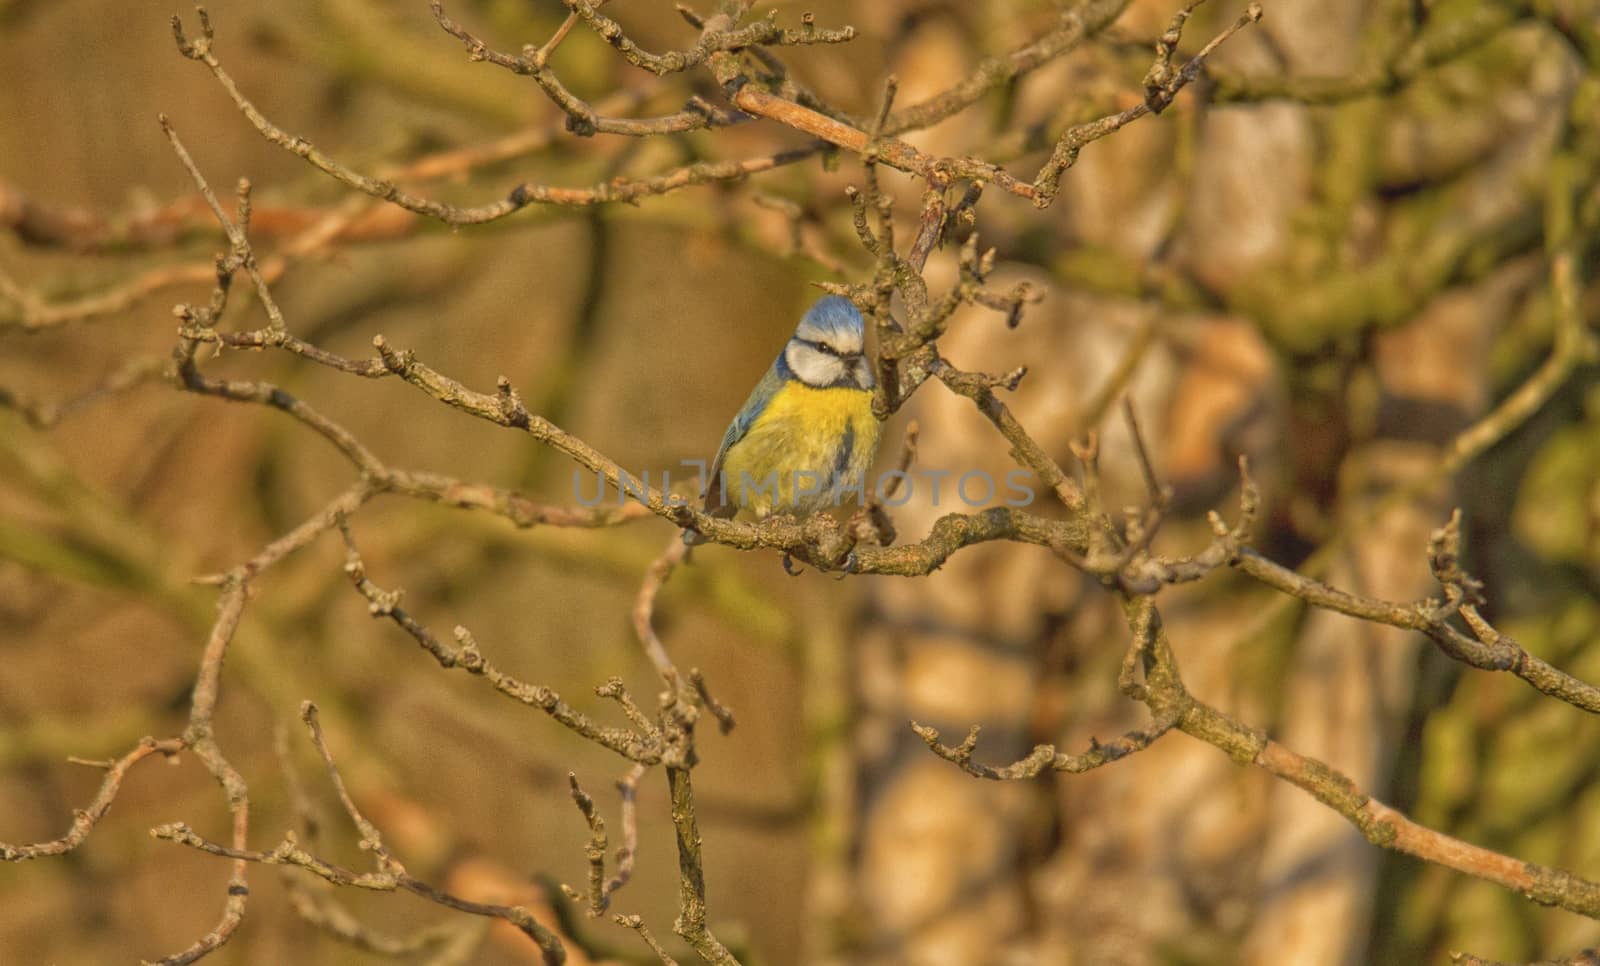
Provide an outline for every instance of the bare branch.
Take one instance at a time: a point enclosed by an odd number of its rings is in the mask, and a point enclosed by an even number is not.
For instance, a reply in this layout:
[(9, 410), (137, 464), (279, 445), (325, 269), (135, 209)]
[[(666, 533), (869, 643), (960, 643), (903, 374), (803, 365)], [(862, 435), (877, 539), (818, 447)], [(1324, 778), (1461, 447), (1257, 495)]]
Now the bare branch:
[(683, 561), (689, 549), (686, 543), (675, 533), (662, 553), (652, 563), (636, 596), (632, 616), (634, 630), (642, 646), (658, 673), (669, 686), (675, 686), (678, 675), (675, 666), (667, 654), (653, 628), (653, 616), (656, 598), (665, 582), (679, 563)]
[(648, 946), (663, 966), (678, 966), (677, 961), (671, 957), (646, 927), (641, 917), (634, 915), (617, 915), (612, 918), (617, 924), (635, 931)]
[(608, 880), (605, 873), (606, 851), (609, 845), (605, 824), (592, 797), (583, 791), (574, 772), (568, 774), (571, 796), (592, 832), (585, 851), (590, 867), (588, 886), (584, 894), (562, 885), (569, 898), (587, 901), (590, 917), (598, 917), (609, 908), (611, 896), (627, 884), (631, 878), (638, 846), (636, 807), (637, 785), (647, 769), (641, 764), (636, 764), (616, 785), (622, 800), (621, 815), (623, 843), (616, 852), (616, 874)]
[(413, 212), (453, 225), (482, 224), (500, 219), (534, 203), (581, 207), (617, 202), (629, 202), (689, 186), (717, 181), (735, 181), (815, 155), (817, 147), (803, 147), (742, 161), (708, 162), (686, 166), (644, 179), (617, 179), (583, 189), (519, 184), (501, 200), (474, 207), (461, 207), (425, 198), (403, 190), (392, 181), (361, 174), (316, 149), (308, 140), (288, 133), (271, 122), (241, 92), (211, 52), (209, 29), (202, 40), (191, 42), (183, 34), (180, 20), (173, 18), (181, 53), (208, 66), (242, 113), (268, 141), (301, 158), (324, 173), (353, 188)]
[(570, 730), (632, 761), (644, 764), (661, 762), (662, 752), (657, 742), (626, 730), (600, 725), (562, 700), (557, 693), (544, 686), (527, 684), (500, 671), (484, 658), (470, 632), (464, 627), (456, 627), (457, 648), (446, 644), (397, 605), (402, 592), (381, 590), (367, 578), (365, 565), (347, 526), (341, 525), (347, 548), (345, 572), (359, 592), (368, 600), (370, 616), (390, 619), (408, 634), (445, 669), (460, 668), (470, 674), (484, 677), (497, 691), (518, 702), (541, 710)]
[(1036, 203), (1043, 208), (1056, 196), (1061, 175), (1074, 165), (1083, 146), (1113, 133), (1147, 114), (1159, 114), (1170, 104), (1180, 91), (1199, 76), (1207, 59), (1214, 50), (1241, 29), (1260, 20), (1263, 11), (1259, 3), (1251, 2), (1246, 11), (1177, 71), (1172, 68), (1171, 59), (1181, 38), (1183, 26), (1192, 12), (1203, 0), (1190, 0), (1174, 17), (1168, 29), (1157, 42), (1157, 57), (1145, 79), (1145, 97), (1142, 102), (1124, 111), (1087, 123), (1072, 126), (1060, 137), (1049, 159), (1035, 178)]
[[(780, 28), (776, 21), (776, 10), (767, 18), (742, 27), (729, 25), (727, 29), (714, 29), (712, 21), (708, 21), (700, 39), (692, 49), (657, 55), (644, 50), (628, 38), (619, 24), (598, 12), (601, 5), (593, 0), (563, 0), (567, 7), (616, 50), (631, 64), (658, 76), (685, 71), (704, 63), (715, 53), (733, 51), (754, 46), (785, 46), (845, 43), (856, 37), (854, 28), (849, 26), (836, 29), (817, 28), (808, 14), (800, 28)], [(718, 28), (723, 17), (715, 19)]]
[(106, 775), (96, 796), (86, 808), (75, 810), (71, 827), (59, 838), (45, 842), (23, 845), (0, 844), (0, 861), (18, 862), (38, 858), (64, 854), (82, 845), (94, 827), (108, 812), (129, 769), (136, 763), (153, 754), (174, 755), (183, 750), (183, 743), (179, 739), (158, 740), (148, 737), (141, 739), (134, 749), (113, 762), (106, 769)]
[(1145, 728), (1133, 730), (1104, 744), (1091, 738), (1089, 751), (1075, 755), (1058, 752), (1053, 744), (1037, 745), (1029, 755), (1009, 765), (997, 767), (989, 766), (971, 761), (981, 729), (975, 724), (960, 745), (953, 747), (942, 744), (937, 729), (912, 722), (910, 727), (936, 755), (955, 764), (971, 776), (998, 781), (1011, 781), (1032, 779), (1047, 771), (1082, 773), (1119, 760), (1147, 748), (1176, 725), (1176, 720), (1169, 717), (1155, 721)]
[(537, 921), (526, 908), (476, 902), (459, 898), (411, 876), (383, 845), (379, 831), (364, 817), (348, 794), (323, 737), (314, 703), (304, 702), (301, 715), (327, 768), (330, 780), (349, 816), (362, 835), (362, 848), (373, 853), (378, 871), (361, 874), (326, 862), (302, 850), (292, 832), (270, 852), (251, 851), (236, 845), (232, 848), (209, 841), (179, 822), (152, 829), (153, 837), (182, 844), (210, 854), (233, 859), (236, 864), (256, 863), (303, 868), (334, 884), (380, 891), (404, 889), (447, 908), (479, 916), (503, 919), (519, 929), (537, 945), (546, 964), (559, 966), (567, 956), (559, 937)]
[(232, 247), (230, 258), (247, 272), (254, 283), (257, 294), (269, 317), (269, 327), (277, 332), (283, 330), (285, 323), (280, 310), (272, 297), (247, 239), (247, 232), (250, 219), (250, 196), (251, 186), (248, 180), (242, 179), (238, 182), (237, 224), (230, 220), (193, 160), (181, 142), (166, 115), (162, 114), (159, 118), (162, 128), (175, 152), (195, 182), (215, 217), (229, 238)]
[[(1511, 672), (1542, 692), (1588, 712), (1600, 714), (1600, 688), (1572, 677), (1523, 649), (1515, 640), (1495, 630), (1481, 618), (1464, 593), (1462, 575), (1440, 565), (1441, 545), (1450, 547), (1447, 554), (1453, 562), (1455, 544), (1459, 539), (1459, 515), (1454, 515), (1447, 527), (1433, 534), (1435, 572), (1447, 589), (1449, 600), (1444, 606), (1433, 600), (1412, 604), (1402, 604), (1351, 594), (1274, 563), (1245, 548), (1233, 561), (1235, 568), (1308, 604), (1360, 619), (1421, 632), (1454, 659), (1483, 670)], [(1465, 634), (1448, 623), (1449, 618), (1459, 611), (1473, 633)]]
[(989, 58), (980, 63), (970, 76), (948, 89), (891, 115), (884, 126), (884, 134), (891, 135), (929, 127), (966, 109), (990, 92), (1051, 62), (1076, 49), (1116, 19), (1128, 4), (1127, 0), (1091, 0), (1085, 3), (1064, 9), (1055, 29), (1002, 56)]
[(567, 129), (576, 135), (613, 134), (640, 137), (697, 130), (734, 124), (746, 119), (735, 113), (719, 111), (699, 98), (692, 99), (689, 107), (673, 115), (644, 119), (602, 117), (593, 106), (574, 95), (548, 66), (548, 59), (580, 17), (575, 9), (545, 45), (539, 48), (525, 48), (521, 55), (511, 55), (495, 51), (445, 14), (440, 0), (431, 0), (430, 7), (441, 28), (464, 44), (472, 60), (485, 61), (532, 79), (567, 116)]

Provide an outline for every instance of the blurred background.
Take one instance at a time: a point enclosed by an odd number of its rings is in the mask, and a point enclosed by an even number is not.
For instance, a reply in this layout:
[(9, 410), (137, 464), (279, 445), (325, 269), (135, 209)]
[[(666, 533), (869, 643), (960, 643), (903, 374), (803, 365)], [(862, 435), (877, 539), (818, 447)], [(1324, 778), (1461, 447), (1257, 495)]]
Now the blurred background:
[[(331, 244), (295, 247), (310, 224), (354, 195), (257, 136), (205, 69), (174, 51), (166, 3), (0, 0), (0, 357), (0, 600), (0, 839), (18, 844), (58, 836), (102, 776), (64, 759), (117, 757), (142, 735), (180, 731), (216, 594), (190, 578), (233, 566), (322, 506), (354, 479), (337, 452), (278, 412), (180, 393), (159, 380), (31, 426), (22, 403), (68, 399), (172, 348), (174, 301), (204, 301), (221, 237), (155, 123), (165, 111), (220, 194), (245, 175), (256, 185), (256, 239), (291, 331), (330, 350), (365, 358), (375, 333), (475, 389), (508, 375), (530, 406), (636, 472), (703, 460), (822, 282), (870, 278), (842, 190), (862, 175), (851, 157), (592, 211), (533, 207), (488, 227), (455, 231), (377, 206)], [(1046, 295), (1013, 333), (994, 312), (963, 312), (940, 345), (964, 369), (1030, 371), (1007, 404), (1060, 462), (1130, 366), (1128, 386), (1180, 508), (1158, 546), (1180, 554), (1210, 539), (1204, 512), (1237, 513), (1237, 455), (1249, 455), (1266, 500), (1256, 546), (1290, 567), (1315, 558), (1332, 584), (1401, 602), (1431, 596), (1427, 535), (1461, 505), (1470, 570), (1488, 585), (1487, 615), (1531, 651), (1588, 682), (1600, 680), (1600, 380), (1583, 366), (1529, 420), (1450, 478), (1435, 473), (1452, 439), (1525, 381), (1551, 352), (1547, 197), (1572, 197), (1588, 277), (1596, 273), (1600, 6), (1587, 0), (1510, 4), (1424, 0), (1283, 0), (1216, 54), (1217, 84), (1196, 83), (1167, 110), (1086, 148), (1048, 211), (992, 191), (977, 208), (981, 241), (999, 250), (998, 286), (1026, 279)], [(1114, 683), (1128, 635), (1110, 595), (1041, 549), (1002, 544), (966, 549), (929, 579), (786, 577), (775, 558), (708, 546), (662, 592), (656, 627), (680, 666), (699, 666), (740, 719), (731, 736), (702, 733), (697, 776), (712, 926), (748, 963), (1441, 963), (1451, 949), (1517, 962), (1600, 945), (1600, 924), (1378, 849), (1312, 799), (1181, 734), (1092, 774), (982, 783), (928, 754), (906, 723), (986, 727), (978, 756), (1000, 764), (1045, 741), (1075, 752), (1144, 720)], [(634, 935), (561, 900), (552, 883), (583, 883), (585, 827), (565, 787), (572, 770), (614, 820), (622, 761), (430, 659), (350, 589), (330, 535), (265, 574), (228, 658), (216, 734), (252, 788), (252, 846), (269, 849), (294, 820), (276, 733), (322, 813), (321, 853), (366, 868), (295, 717), (313, 699), (354, 796), (413, 874), (471, 897), (531, 903), (566, 917), (574, 960), (649, 961)], [(1175, 651), (1195, 694), (1346, 774), (1423, 823), (1520, 858), (1600, 876), (1600, 723), (1507, 677), (1461, 668), (1416, 636), (1312, 611), (1228, 572), (1161, 596)], [(600, 531), (513, 527), (502, 519), (384, 496), (351, 521), (372, 577), (438, 633), (465, 624), (495, 663), (601, 717), (616, 714), (591, 688), (615, 674), (646, 698), (656, 686), (628, 623), (634, 592), (671, 529), (656, 519)], [(269, 118), (362, 171), (554, 125), (557, 113), (531, 82), (466, 58), (420, 1), (212, 2), (217, 56)], [(227, 815), (212, 778), (187, 758), (137, 766), (89, 842), (66, 857), (0, 866), (0, 961), (73, 964), (151, 959), (186, 946), (216, 922), (227, 865), (145, 833), (174, 820), (222, 840)], [(853, 43), (782, 51), (797, 76), (841, 109), (868, 116), (890, 71), (910, 105), (1054, 24), (1049, 2), (778, 4), (779, 20), (855, 25)], [(228, 352), (206, 370), (276, 382), (350, 429), (386, 461), (573, 503), (573, 465), (529, 440), (449, 410), (394, 380), (360, 381), (279, 353)], [(1105, 36), (909, 140), (933, 154), (975, 154), (1032, 173), (1063, 126), (1133, 105), (1175, 0), (1134, 0)], [(417, 189), (459, 203), (487, 203), (521, 180), (572, 186), (805, 143), (797, 133), (762, 122), (644, 141), (570, 138)], [(275, 869), (254, 868), (246, 924), (214, 963), (384, 962), (303, 922)], [(1007, 471), (1007, 446), (969, 402), (930, 384), (886, 427), (884, 462), (917, 419), (922, 469)], [(653, 773), (641, 791), (639, 871), (615, 904), (670, 940), (677, 872), (664, 783)], [(582, 97), (640, 91), (640, 114), (675, 110), (709, 80), (649, 78), (580, 27), (552, 63)], [(566, 14), (556, 0), (456, 0), (447, 10), (501, 50), (544, 42)], [(340, 892), (359, 921), (397, 935), (456, 916), (413, 897)], [(661, 6), (620, 1), (607, 9), (649, 50), (687, 47), (695, 33)], [(1119, 420), (1102, 425), (1108, 505), (1136, 503), (1143, 489)], [(454, 962), (534, 962), (527, 940), (499, 927), (464, 936)], [(1192, 52), (1243, 7), (1217, 0), (1197, 12), (1181, 49)], [(914, 541), (940, 513), (920, 490), (894, 521)], [(908, 239), (923, 185), (885, 171)], [(228, 325), (254, 329), (265, 316), (239, 283)], [(957, 279), (948, 250), (926, 272), (936, 293)], [(1424, 58), (1418, 45), (1439, 35), (1468, 38)], [(1312, 83), (1265, 92), (1249, 79)]]

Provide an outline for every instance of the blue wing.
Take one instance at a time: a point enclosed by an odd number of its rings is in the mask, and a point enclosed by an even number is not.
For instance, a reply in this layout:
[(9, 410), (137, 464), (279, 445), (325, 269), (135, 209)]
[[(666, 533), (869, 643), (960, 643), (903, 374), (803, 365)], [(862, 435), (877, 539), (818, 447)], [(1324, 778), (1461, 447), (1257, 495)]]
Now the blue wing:
[(725, 505), (722, 497), (720, 473), (725, 457), (730, 448), (742, 439), (786, 381), (781, 354), (757, 384), (726, 431), (707, 478), (708, 482), (704, 505), (705, 512), (729, 516), (735, 508)]

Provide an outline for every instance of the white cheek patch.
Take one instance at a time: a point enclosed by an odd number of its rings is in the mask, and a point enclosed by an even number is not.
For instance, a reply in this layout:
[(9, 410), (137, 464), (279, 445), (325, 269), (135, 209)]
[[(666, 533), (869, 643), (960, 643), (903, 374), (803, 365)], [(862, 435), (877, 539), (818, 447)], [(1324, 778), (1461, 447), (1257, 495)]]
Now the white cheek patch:
[(875, 388), (875, 380), (870, 363), (865, 357), (857, 359), (853, 371), (853, 375), (859, 388), (870, 389)]
[(801, 382), (814, 387), (826, 387), (835, 383), (847, 373), (841, 360), (801, 343), (791, 341), (785, 348), (785, 360), (790, 369)]

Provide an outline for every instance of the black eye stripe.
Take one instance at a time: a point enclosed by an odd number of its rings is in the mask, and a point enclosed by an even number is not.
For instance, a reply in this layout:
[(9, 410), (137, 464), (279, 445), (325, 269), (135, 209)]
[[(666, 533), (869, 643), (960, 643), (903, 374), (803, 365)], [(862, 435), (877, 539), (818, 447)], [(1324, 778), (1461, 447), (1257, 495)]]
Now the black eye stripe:
[(839, 358), (845, 355), (828, 344), (818, 341), (800, 338), (794, 340), (800, 343), (832, 357)]

